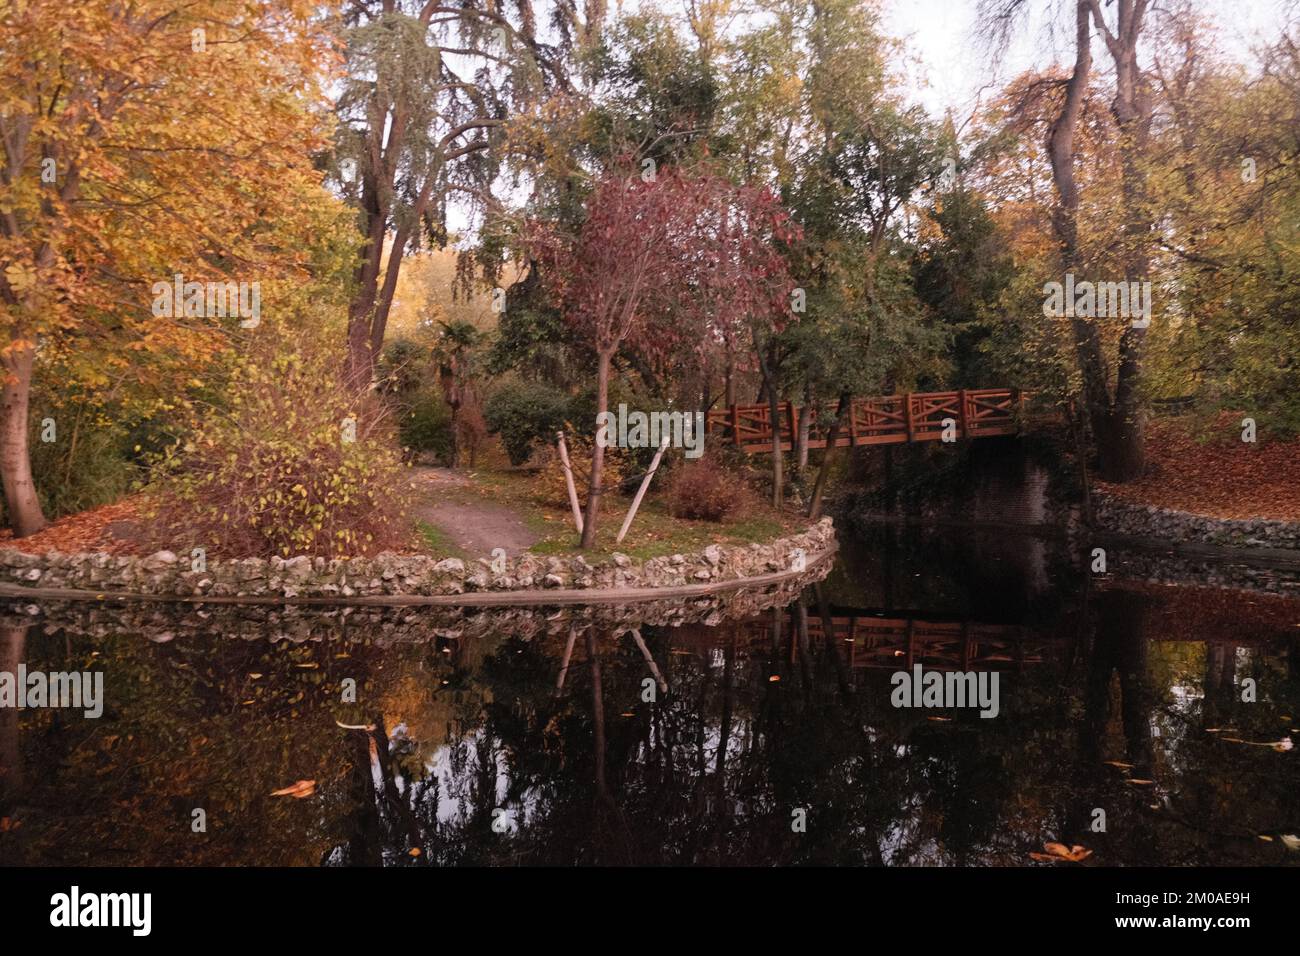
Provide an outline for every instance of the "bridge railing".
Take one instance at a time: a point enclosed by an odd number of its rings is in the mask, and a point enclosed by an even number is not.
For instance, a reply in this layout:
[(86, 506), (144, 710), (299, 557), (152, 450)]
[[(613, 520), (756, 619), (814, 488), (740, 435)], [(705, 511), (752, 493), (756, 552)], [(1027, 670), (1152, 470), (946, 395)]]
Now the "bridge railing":
[[(854, 398), (834, 443), (837, 447), (895, 444), (942, 439), (949, 428), (957, 439), (1014, 434), (1018, 431), (1017, 415), (1023, 398), (1018, 389), (992, 388)], [(731, 406), (708, 413), (707, 432), (751, 453), (770, 452), (773, 440), (770, 407), (765, 404)], [(826, 448), (838, 403), (832, 401), (817, 404), (809, 408), (809, 449)], [(788, 401), (777, 404), (782, 450), (790, 450), (802, 410)]]

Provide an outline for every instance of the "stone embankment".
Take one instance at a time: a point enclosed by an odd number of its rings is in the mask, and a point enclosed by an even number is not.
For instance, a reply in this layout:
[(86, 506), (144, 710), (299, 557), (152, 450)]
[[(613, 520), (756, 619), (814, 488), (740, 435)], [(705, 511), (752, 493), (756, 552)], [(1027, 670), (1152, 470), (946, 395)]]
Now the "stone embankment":
[(809, 563), (836, 547), (832, 520), (825, 518), (800, 533), (762, 544), (711, 545), (695, 553), (670, 555), (639, 561), (618, 552), (593, 564), (582, 556), (544, 556), (525, 553), (510, 557), (477, 560), (383, 553), (371, 558), (280, 557), (202, 561), (163, 550), (144, 557), (102, 554), (29, 554), (13, 550), (0, 551), (0, 584), (43, 591), (58, 590), (164, 596), (187, 599), (327, 599), (346, 604), (350, 599), (389, 596), (451, 596), (489, 592), (503, 595), (552, 591), (615, 592), (734, 584), (749, 578), (783, 573), (800, 574)]

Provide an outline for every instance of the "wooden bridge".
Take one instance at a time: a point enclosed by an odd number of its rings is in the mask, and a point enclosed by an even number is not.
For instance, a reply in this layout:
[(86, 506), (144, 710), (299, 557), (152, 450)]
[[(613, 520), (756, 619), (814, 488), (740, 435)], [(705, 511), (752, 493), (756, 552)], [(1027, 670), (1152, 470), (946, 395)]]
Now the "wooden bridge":
[[(1043, 663), (1054, 642), (1022, 626), (953, 621), (927, 621), (909, 617), (836, 616), (831, 619), (832, 639), (838, 645), (843, 645), (845, 662), (851, 669), (909, 670), (918, 663), (931, 670), (1017, 669)], [(755, 648), (771, 642), (774, 621), (769, 617), (758, 617), (745, 622), (747, 640)], [(827, 621), (811, 610), (806, 617), (809, 644), (818, 645), (827, 639)], [(793, 636), (800, 623), (788, 614), (781, 616), (782, 634)], [(788, 640), (788, 652), (792, 663), (798, 657), (798, 640)]]
[[(835, 447), (900, 444), (909, 442), (942, 440), (947, 428), (957, 439), (1017, 434), (1024, 397), (1019, 389), (991, 388), (927, 393), (914, 393), (853, 399), (835, 441)], [(768, 404), (736, 405), (708, 412), (706, 433), (742, 448), (747, 453), (771, 452), (773, 443), (771, 410)], [(825, 448), (839, 402), (832, 401), (809, 407), (808, 449)], [(789, 402), (780, 402), (777, 408), (782, 450), (792, 450), (802, 410)]]

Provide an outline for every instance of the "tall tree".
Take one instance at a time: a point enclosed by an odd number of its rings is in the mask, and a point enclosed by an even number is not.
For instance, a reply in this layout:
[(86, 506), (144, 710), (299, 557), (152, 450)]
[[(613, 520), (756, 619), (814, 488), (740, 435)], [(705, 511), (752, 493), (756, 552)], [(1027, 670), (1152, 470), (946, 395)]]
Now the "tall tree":
[[(567, 0), (557, 0), (550, 9), (557, 44), (538, 39), (537, 3), (521, 0), (511, 16), (493, 2), (440, 3), (436, 0), (360, 0), (349, 5), (344, 16), (347, 78), (337, 106), (341, 122), (337, 150), (339, 178), (359, 207), (359, 229), (366, 243), (356, 267), (356, 286), (348, 321), (348, 375), (355, 385), (370, 381), (382, 343), (404, 256), (425, 237), (439, 245), (447, 241), (446, 213), (449, 196), (461, 196), (472, 210), (496, 207), (491, 191), (500, 172), (506, 125), (547, 90), (571, 91), (566, 55), (576, 46), (590, 47), (597, 39), (605, 7), (591, 3), (581, 12)], [(391, 233), (390, 251), (384, 260), (385, 238)]]
[(32, 534), (45, 523), (29, 464), (28, 419), (32, 382), (43, 359), (92, 343), (104, 367), (130, 369), (152, 354), (191, 360), (213, 349), (215, 328), (235, 331), (236, 322), (214, 323), (202, 307), (154, 315), (152, 284), (184, 272), (186, 280), (271, 280), (292, 257), (267, 246), (268, 224), (299, 218), (295, 207), (315, 178), (304, 151), (321, 143), (319, 71), (329, 60), (325, 39), (312, 19), (314, 4), (299, 0), (270, 5), (234, 0), (118, 4), (93, 0), (69, 6), (46, 3), (9, 4), (0, 18), (0, 315), (4, 327), (0, 359), (5, 378), (0, 406), (0, 471), (10, 523), (18, 536)]
[[(1093, 70), (1092, 35), (1094, 28), (1102, 34), (1116, 70), (1112, 114), (1119, 131), (1118, 146), (1121, 158), (1122, 234), (1117, 239), (1127, 280), (1141, 280), (1147, 276), (1152, 238), (1150, 217), (1144, 198), (1142, 159), (1152, 115), (1150, 88), (1138, 64), (1137, 47), (1145, 25), (1150, 0), (1114, 0), (1118, 18), (1113, 32), (1097, 0), (1076, 0), (1072, 7), (1074, 62), (1069, 75), (1058, 82), (1062, 90), (1059, 111), (1048, 132), (1047, 145), (1056, 197), (1052, 222), (1063, 272), (1072, 272), (1084, 265), (1079, 242), (1080, 189), (1076, 180), (1076, 137)], [(1084, 404), (1097, 448), (1102, 476), (1120, 482), (1140, 476), (1144, 466), (1141, 396), (1141, 356), (1147, 328), (1130, 323), (1120, 332), (1114, 389), (1098, 319), (1074, 315), (1070, 320)], [(987, 36), (1002, 44), (1010, 37), (1011, 26), (1031, 8), (1024, 0), (985, 0), (981, 6)]]

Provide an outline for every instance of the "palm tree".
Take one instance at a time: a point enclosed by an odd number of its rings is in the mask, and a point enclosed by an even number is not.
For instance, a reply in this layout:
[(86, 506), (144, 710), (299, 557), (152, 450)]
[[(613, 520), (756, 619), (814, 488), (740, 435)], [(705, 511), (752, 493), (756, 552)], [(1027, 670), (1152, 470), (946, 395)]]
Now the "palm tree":
[(439, 321), (440, 331), (433, 348), (433, 355), (439, 371), (439, 382), (451, 413), (451, 467), (457, 467), (459, 462), (459, 413), (470, 388), (472, 353), (483, 340), (483, 333), (468, 320)]

